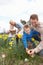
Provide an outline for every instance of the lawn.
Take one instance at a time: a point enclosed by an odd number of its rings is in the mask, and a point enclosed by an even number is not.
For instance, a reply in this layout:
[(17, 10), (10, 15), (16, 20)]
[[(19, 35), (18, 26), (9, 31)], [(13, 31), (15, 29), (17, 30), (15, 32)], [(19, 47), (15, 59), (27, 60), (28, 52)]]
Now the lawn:
[[(26, 54), (25, 50), (23, 46), (22, 41), (19, 40), (19, 44), (17, 45), (15, 40), (17, 39), (15, 38), (8, 38), (8, 35), (4, 34), (0, 34), (0, 65), (43, 65), (43, 57), (40, 57), (37, 53), (37, 56), (36, 54), (34, 58), (33, 56), (33, 58)], [(26, 59), (27, 59), (27, 60), (26, 61)]]

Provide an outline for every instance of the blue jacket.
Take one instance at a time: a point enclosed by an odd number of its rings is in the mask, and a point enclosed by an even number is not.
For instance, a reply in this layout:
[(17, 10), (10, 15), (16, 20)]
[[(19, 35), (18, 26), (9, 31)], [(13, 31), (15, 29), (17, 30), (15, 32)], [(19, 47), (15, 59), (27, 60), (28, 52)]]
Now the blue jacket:
[(24, 32), (23, 34), (22, 41), (25, 48), (29, 48), (28, 47), (27, 41), (30, 41), (31, 43), (31, 39), (35, 36), (33, 35), (39, 35), (39, 32), (35, 31), (37, 30), (32, 30), (31, 29), (30, 34), (28, 34)]

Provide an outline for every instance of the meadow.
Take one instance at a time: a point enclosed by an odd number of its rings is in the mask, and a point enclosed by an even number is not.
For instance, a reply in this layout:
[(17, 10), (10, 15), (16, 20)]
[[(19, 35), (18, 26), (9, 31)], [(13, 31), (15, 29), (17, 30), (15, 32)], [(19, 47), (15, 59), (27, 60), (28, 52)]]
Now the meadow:
[[(26, 53), (21, 40), (19, 38), (19, 42), (20, 43), (16, 44), (16, 38), (10, 38), (9, 39), (8, 34), (0, 34), (0, 65), (43, 65), (43, 57), (42, 57), (37, 54), (33, 57), (33, 58), (26, 54)], [(27, 60), (26, 61), (26, 59), (27, 59)]]

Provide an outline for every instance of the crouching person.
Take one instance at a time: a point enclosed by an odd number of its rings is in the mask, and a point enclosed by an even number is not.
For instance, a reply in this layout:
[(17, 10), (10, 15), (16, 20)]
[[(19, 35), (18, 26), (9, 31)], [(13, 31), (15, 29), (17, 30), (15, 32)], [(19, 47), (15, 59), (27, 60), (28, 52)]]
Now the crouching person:
[[(10, 42), (11, 41), (16, 41), (16, 33), (17, 29), (14, 25), (14, 21), (12, 20), (11, 19), (9, 23), (10, 25), (8, 32), (8, 35), (9, 33), (7, 41)], [(17, 42), (15, 42), (15, 43), (16, 43)]]
[(25, 50), (26, 48), (26, 52), (28, 55), (28, 51), (31, 49), (29, 49), (29, 45), (32, 45), (32, 48), (35, 48), (37, 46), (33, 43), (35, 42), (32, 42), (32, 39), (34, 35), (38, 35), (40, 33), (36, 31), (31, 29), (29, 25), (25, 24), (23, 30), (24, 30), (23, 33), (22, 40)]

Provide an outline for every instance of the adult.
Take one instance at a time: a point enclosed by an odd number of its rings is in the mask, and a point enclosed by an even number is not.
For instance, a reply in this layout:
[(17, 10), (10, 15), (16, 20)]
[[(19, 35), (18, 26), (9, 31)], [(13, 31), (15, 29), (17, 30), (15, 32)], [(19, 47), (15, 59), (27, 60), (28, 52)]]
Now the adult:
[(18, 45), (19, 39), (17, 35), (20, 30), (21, 32), (22, 27), (23, 26), (19, 24), (21, 23), (16, 23), (15, 21), (11, 20), (10, 23), (14, 25), (13, 26), (17, 28), (18, 29), (16, 33), (16, 42)]
[(36, 53), (40, 52), (40, 55), (43, 55), (43, 23), (41, 22), (39, 22), (38, 15), (36, 14), (32, 14), (30, 17), (31, 28), (32, 28), (38, 31), (39, 33), (40, 31), (41, 36), (41, 40), (39, 44), (36, 48), (31, 50), (33, 52), (30, 53), (29, 51), (28, 54), (34, 54), (34, 51)]

